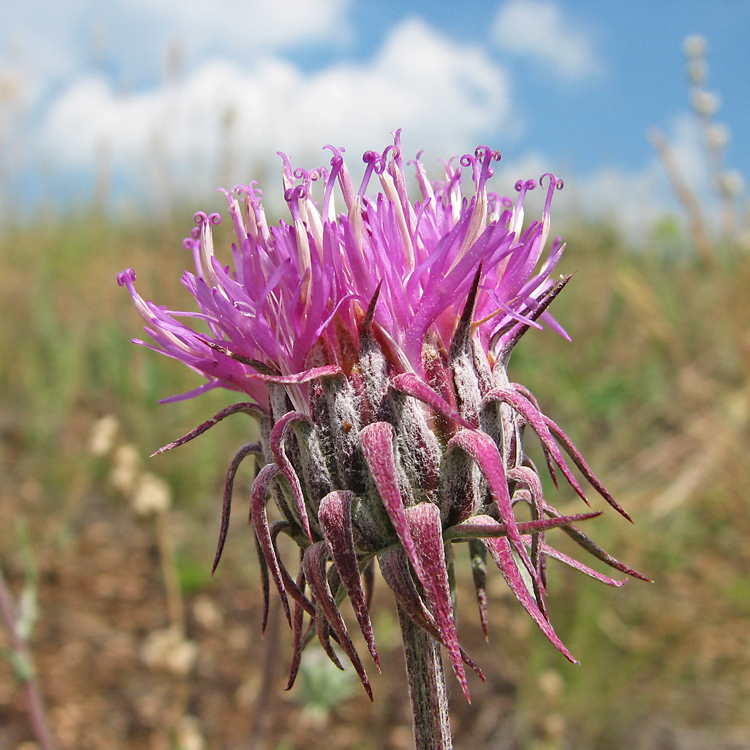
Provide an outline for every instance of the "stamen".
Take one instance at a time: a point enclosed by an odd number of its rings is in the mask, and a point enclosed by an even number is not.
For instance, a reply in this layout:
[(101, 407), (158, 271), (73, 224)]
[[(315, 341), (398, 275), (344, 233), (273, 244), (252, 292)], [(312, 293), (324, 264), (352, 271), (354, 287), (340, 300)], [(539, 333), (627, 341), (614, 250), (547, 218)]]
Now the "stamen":
[(547, 194), (543, 215), (543, 224), (541, 246), (542, 250), (546, 244), (549, 233), (551, 218), (551, 205), (552, 199), (555, 189), (561, 190), (564, 186), (562, 179), (558, 180), (550, 173), (545, 173), (540, 179), (540, 186), (543, 187), (543, 181), (545, 177), (549, 177), (550, 181)]
[(331, 146), (326, 146), (334, 151), (335, 155), (331, 160), (331, 172), (325, 178), (325, 187), (322, 214), (325, 222), (333, 224), (336, 218), (333, 194), (333, 189), (342, 169), (343, 159)]
[(363, 160), (367, 165), (359, 190), (357, 195), (360, 199), (364, 197), (370, 179), (374, 170), (381, 175), (385, 166), (385, 162), (381, 155), (373, 151), (368, 151), (363, 154)]
[(233, 224), (234, 228), (240, 247), (243, 248), (248, 237), (246, 228), (239, 203), (237, 199), (233, 194), (222, 188), (218, 188), (218, 192), (222, 192), (228, 200), (228, 208)]
[(449, 171), (450, 162), (446, 163), (446, 175), (450, 174), (447, 186), (446, 186), (452, 213), (453, 224), (458, 223), (461, 213), (462, 204), (461, 181), (461, 169), (458, 168), (454, 171)]
[[(301, 218), (299, 204), (300, 199), (304, 199), (306, 195), (306, 190), (304, 185), (299, 185), (286, 190), (284, 196), (289, 206), (294, 222), (298, 260), (298, 266), (300, 277), (304, 277), (306, 271), (311, 269), (311, 256), (307, 229)], [(306, 303), (309, 296), (309, 283), (303, 294), (303, 298)]]
[(523, 181), (519, 180), (514, 187), (519, 194), (513, 211), (509, 229), (515, 235), (517, 242), (522, 230), (524, 215), (523, 203), (527, 191), (535, 189), (536, 185), (536, 181), (532, 180)]
[(248, 233), (253, 237), (254, 241), (258, 242), (260, 236), (266, 244), (270, 239), (270, 234), (264, 211), (260, 201), (263, 196), (262, 191), (256, 187), (257, 181), (252, 181), (249, 185), (241, 184), (235, 186), (234, 191), (239, 193), (244, 192), (246, 196), (245, 201), (245, 208)]
[(338, 150), (331, 146), (324, 147), (330, 149), (336, 154), (330, 162), (333, 167), (335, 162), (340, 159), (340, 170), (338, 173), (339, 182), (347, 209), (351, 210), (351, 206), (353, 202), (355, 194), (354, 187), (348, 169), (346, 162), (340, 154), (346, 150), (342, 147)]
[(125, 286), (134, 302), (137, 311), (146, 322), (150, 324), (153, 322), (154, 316), (148, 305), (136, 291), (134, 285), (136, 275), (133, 269), (129, 268), (117, 275), (117, 282), (119, 286)]
[(203, 275), (209, 285), (216, 288), (220, 288), (220, 284), (213, 268), (212, 258), (214, 257), (214, 249), (211, 225), (216, 225), (221, 223), (221, 216), (217, 213), (212, 213), (208, 216), (203, 212), (197, 212), (194, 216), (194, 220), (198, 227), (200, 234), (200, 258)]
[(407, 163), (410, 165), (414, 165), (417, 179), (424, 199), (424, 204), (431, 201), (435, 202), (435, 194), (432, 185), (428, 179), (420, 158), (423, 152), (420, 150), (417, 154), (416, 159), (412, 160)]
[(281, 157), (282, 161), (282, 182), (284, 191), (286, 192), (294, 187), (294, 175), (289, 158), (284, 152), (278, 151), (277, 155)]
[(384, 172), (379, 175), (382, 187), (395, 212), (395, 216), (402, 242), (404, 256), (403, 258), (405, 267), (411, 271), (415, 266), (414, 250), (411, 238), (406, 222), (402, 205), (392, 177), (388, 172)]

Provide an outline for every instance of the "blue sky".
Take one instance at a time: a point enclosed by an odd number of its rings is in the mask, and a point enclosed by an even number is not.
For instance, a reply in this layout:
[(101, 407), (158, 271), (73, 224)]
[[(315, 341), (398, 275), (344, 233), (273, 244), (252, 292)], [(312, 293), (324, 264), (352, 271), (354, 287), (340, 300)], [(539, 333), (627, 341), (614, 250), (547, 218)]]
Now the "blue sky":
[(98, 0), (5, 0), (0, 38), (0, 185), (5, 205), (89, 201), (99, 172), (110, 180), (109, 201), (114, 208), (130, 201), (158, 203), (165, 195), (204, 196), (221, 180), (242, 181), (278, 170), (277, 149), (303, 164), (324, 163), (324, 143), (346, 146), (351, 158), (369, 148), (383, 149), (393, 128), (403, 127), (407, 152), (424, 148), (427, 160), (461, 153), (483, 142), (501, 150), (506, 182), (552, 170), (572, 186), (569, 197), (587, 211), (615, 214), (624, 225), (649, 221), (671, 205), (668, 188), (645, 134), (656, 125), (669, 135), (687, 177), (700, 193), (708, 190), (699, 134), (689, 107), (682, 42), (690, 34), (702, 34), (708, 42), (708, 89), (720, 93), (722, 105), (715, 117), (731, 130), (725, 165), (750, 178), (750, 43), (750, 0), (723, 0), (719, 3), (633, 0), (607, 3), (593, 0), (465, 0), (461, 2), (325, 0)]
[(652, 154), (644, 133), (653, 125), (670, 128), (674, 117), (686, 111), (687, 93), (682, 42), (688, 35), (701, 34), (708, 40), (709, 87), (721, 92), (723, 103), (718, 118), (729, 124), (735, 136), (730, 147), (731, 164), (750, 175), (750, 98), (746, 94), (750, 76), (750, 1), (730, 0), (714, 3), (685, 0), (609, 2), (598, 0), (559, 0), (553, 3), (529, 3), (536, 6), (552, 5), (559, 9), (563, 31), (579, 33), (602, 68), (600, 74), (564, 80), (528, 52), (521, 54), (505, 48), (493, 48), (491, 28), (499, 8), (511, 4), (484, 0), (436, 3), (425, 1), (402, 3), (395, 0), (383, 0), (378, 3), (361, 3), (357, 15), (378, 30), (366, 42), (369, 50), (381, 42), (384, 30), (409, 13), (418, 13), (442, 33), (464, 43), (474, 43), (492, 51), (493, 58), (513, 71), (514, 97), (524, 116), (524, 135), (512, 148), (539, 148), (571, 160), (574, 167), (588, 171), (608, 162), (625, 166), (645, 164)]

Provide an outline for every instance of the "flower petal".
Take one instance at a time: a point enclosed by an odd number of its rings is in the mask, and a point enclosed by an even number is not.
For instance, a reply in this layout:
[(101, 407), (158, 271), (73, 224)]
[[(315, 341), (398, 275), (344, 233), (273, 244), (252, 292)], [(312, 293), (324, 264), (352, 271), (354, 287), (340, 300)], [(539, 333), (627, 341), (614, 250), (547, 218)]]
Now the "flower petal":
[[(303, 607), (296, 601), (294, 605), (293, 622), (293, 656), (290, 668), (288, 680), (285, 690), (290, 690), (293, 686), (300, 666), (302, 651), (304, 647), (304, 637), (302, 633), (302, 629), (304, 613)], [(305, 583), (304, 571), (301, 565), (298, 574), (296, 584), (301, 593), (304, 593)], [(304, 553), (303, 550), (300, 550), (300, 559)], [(314, 620), (310, 622), (311, 628), (314, 624)]]
[(553, 548), (545, 542), (542, 546), (542, 550), (544, 554), (557, 560), (594, 579), (611, 586), (618, 587), (623, 585), (627, 582), (627, 578), (620, 580), (613, 579), (596, 571), (577, 560)]
[(287, 375), (271, 375), (259, 374), (254, 377), (269, 383), (286, 385), (285, 384), (293, 385), (305, 383), (318, 378), (337, 375), (341, 373), (341, 368), (336, 365), (326, 365), (301, 372)]
[[(278, 520), (271, 524), (270, 529), (270, 535), (274, 553), (278, 562), (280, 575), (284, 588), (287, 593), (294, 601), (298, 605), (309, 615), (313, 618), (315, 617), (315, 605), (305, 596), (303, 591), (294, 580), (284, 564), (277, 547), (277, 540), (278, 534), (282, 531), (288, 531), (291, 525), (287, 520)], [(304, 553), (304, 549), (300, 549), (301, 554)]]
[[(474, 523), (475, 516), (468, 520), (455, 525), (444, 531), (444, 539), (454, 541), (480, 539), (492, 537), (504, 537), (508, 535), (506, 526), (498, 521), (494, 526), (489, 526), (483, 523)], [(602, 515), (602, 511), (586, 513), (517, 523), (517, 528), (520, 534), (528, 534), (535, 531), (541, 531), (566, 526), (573, 523), (594, 518)]]
[[(543, 633), (567, 659), (573, 663), (578, 663), (559, 639), (548, 620), (542, 613), (540, 609), (523, 580), (514, 558), (510, 543), (507, 538), (487, 538), (483, 541), (515, 597), (523, 606)], [(498, 522), (488, 516), (476, 516), (472, 521), (494, 527)]]
[(366, 426), (359, 433), (360, 444), (367, 464), (389, 518), (420, 580), (424, 586), (425, 576), (407, 521), (403, 501), (399, 487), (393, 444), (393, 428), (388, 422), (377, 422)]
[(578, 482), (571, 472), (551, 434), (542, 415), (527, 398), (513, 389), (496, 388), (491, 390), (484, 396), (483, 405), (496, 401), (508, 404), (525, 419), (537, 435), (544, 446), (551, 454), (567, 480), (576, 493), (588, 504), (588, 500)]
[(482, 627), (486, 640), (488, 637), (487, 600), (486, 583), (487, 579), (486, 556), (487, 550), (483, 543), (478, 540), (473, 539), (469, 541), (469, 550), (471, 558), (472, 576), (476, 592)]
[(351, 513), (351, 505), (355, 495), (349, 491), (333, 491), (322, 499), (319, 509), (319, 519), (324, 537), (328, 545), (331, 556), (352, 604), (357, 619), (373, 659), (380, 671), (379, 656), (375, 645), (367, 600), (362, 584), (354, 544)]
[(491, 438), (484, 433), (474, 430), (462, 430), (455, 435), (448, 444), (447, 450), (460, 449), (466, 452), (476, 463), (485, 478), (491, 495), (497, 506), (502, 520), (507, 530), (507, 535), (513, 547), (532, 577), (536, 577), (537, 573), (526, 551), (521, 539), (512, 509), (504, 467), (497, 446)]
[(250, 519), (266, 563), (279, 593), (287, 620), (291, 627), (291, 615), (279, 567), (279, 563), (272, 543), (266, 511), (266, 505), (269, 485), (279, 476), (280, 470), (275, 464), (267, 464), (260, 470), (253, 483), (251, 493), (251, 506)]
[(563, 432), (559, 426), (546, 415), (542, 415), (546, 425), (561, 444), (588, 482), (607, 502), (612, 507), (629, 521), (633, 522), (629, 515), (614, 499), (606, 488), (591, 470), (583, 457), (567, 435)]
[(391, 387), (426, 404), (436, 412), (449, 421), (455, 422), (470, 430), (473, 426), (463, 418), (454, 407), (444, 400), (441, 395), (413, 373), (403, 373), (391, 379)]
[(304, 497), (300, 481), (294, 468), (286, 455), (284, 444), (288, 428), (295, 422), (310, 422), (310, 418), (306, 415), (298, 412), (288, 412), (276, 422), (271, 433), (270, 445), (274, 460), (289, 484), (293, 495), (298, 517), (304, 530), (311, 542), (313, 541)]
[[(403, 608), (416, 624), (447, 649), (447, 643), (432, 613), (428, 610), (417, 589), (412, 576), (410, 564), (403, 548), (398, 545), (393, 545), (378, 553), (378, 562), (384, 579), (394, 595), (399, 605)], [(485, 677), (481, 670), (460, 646), (459, 648), (462, 661), (473, 670), (485, 682)]]
[(227, 472), (224, 485), (221, 523), (217, 547), (211, 573), (213, 576), (220, 561), (228, 532), (231, 512), (231, 507), (235, 475), (241, 463), (248, 455), (263, 455), (261, 446), (257, 443), (247, 443), (234, 455)]
[(415, 548), (428, 582), (425, 586), (425, 594), (447, 646), (453, 665), (454, 670), (464, 693), (469, 701), (468, 687), (460, 653), (451, 597), (451, 591), (449, 581), (442, 535), (442, 528), (439, 508), (431, 503), (421, 503), (404, 510), (415, 544)]
[(331, 592), (326, 574), (326, 563), (329, 552), (326, 542), (322, 541), (314, 544), (306, 549), (303, 559), (303, 567), (305, 575), (315, 599), (323, 614), (326, 621), (336, 635), (338, 640), (354, 667), (369, 697), (373, 699), (370, 683), (358, 654), (350, 638), (344, 622)]
[[(571, 524), (566, 524), (561, 527), (567, 535), (591, 554), (596, 557), (609, 566), (632, 577), (637, 578), (646, 582), (651, 582), (651, 580), (618, 560), (604, 550), (575, 526)], [(561, 518), (560, 514), (550, 506), (545, 505), (545, 513), (554, 518)]]
[(150, 455), (153, 457), (186, 443), (202, 434), (222, 420), (229, 416), (238, 413), (245, 413), (262, 420), (268, 418), (268, 414), (266, 410), (256, 404), (249, 402), (237, 403), (224, 409), (208, 420), (184, 436), (162, 447)]

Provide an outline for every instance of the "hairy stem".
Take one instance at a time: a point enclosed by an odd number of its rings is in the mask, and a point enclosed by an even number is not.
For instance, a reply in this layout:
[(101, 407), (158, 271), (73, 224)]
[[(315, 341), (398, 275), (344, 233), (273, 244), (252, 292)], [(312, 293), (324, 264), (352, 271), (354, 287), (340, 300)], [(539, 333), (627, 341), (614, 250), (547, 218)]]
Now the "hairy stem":
[(398, 616), (402, 634), (413, 719), (413, 726), (416, 750), (453, 750), (448, 707), (448, 700), (442, 661), (440, 644), (428, 634), (416, 625), (402, 607), (398, 605)]

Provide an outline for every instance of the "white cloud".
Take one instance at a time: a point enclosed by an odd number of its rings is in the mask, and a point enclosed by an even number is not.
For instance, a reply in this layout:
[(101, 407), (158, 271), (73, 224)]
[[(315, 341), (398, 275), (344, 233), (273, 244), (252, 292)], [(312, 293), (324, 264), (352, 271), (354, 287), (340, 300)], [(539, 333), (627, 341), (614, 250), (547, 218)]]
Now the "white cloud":
[(64, 0), (3, 0), (3, 21), (0, 25), (0, 68), (19, 63), (28, 70), (40, 97), (76, 76), (103, 69), (122, 88), (139, 87), (162, 78), (169, 49), (179, 49), (184, 69), (193, 70), (208, 57), (222, 57), (243, 65), (282, 49), (318, 44), (337, 49), (345, 48), (352, 38), (349, 14), (351, 0), (134, 0)]
[(152, 22), (168, 25), (170, 35), (185, 43), (190, 49), (200, 52), (222, 46), (225, 56), (244, 55), (245, 59), (254, 57), (261, 51), (325, 40), (333, 46), (340, 46), (341, 40), (348, 40), (349, 30), (347, 13), (350, 0), (244, 0), (240, 3), (235, 0), (152, 0), (119, 0), (119, 4), (126, 6), (130, 13), (136, 6), (153, 15)]
[(500, 48), (509, 52), (527, 56), (542, 66), (545, 72), (568, 81), (587, 79), (601, 74), (604, 66), (597, 53), (591, 36), (585, 31), (575, 26), (564, 17), (559, 5), (555, 0), (510, 0), (499, 8), (492, 27), (492, 38)]
[[(310, 74), (275, 56), (266, 56), (247, 68), (223, 59), (204, 63), (182, 82), (128, 95), (117, 93), (102, 76), (80, 80), (62, 94), (48, 112), (42, 134), (49, 158), (63, 169), (91, 170), (97, 150), (109, 152), (113, 166), (136, 182), (146, 174), (158, 150), (173, 174), (210, 187), (219, 179), (249, 180), (251, 168), (270, 166), (276, 174), (279, 167), (276, 151), (285, 150), (296, 163), (321, 164), (329, 158), (322, 148), (327, 143), (346, 147), (351, 162), (359, 162), (362, 151), (387, 146), (390, 131), (403, 126), (405, 151), (410, 155), (425, 147), (427, 159), (472, 151), (480, 139), (499, 130), (510, 134), (514, 128), (507, 74), (476, 47), (459, 45), (443, 37), (421, 21), (412, 18), (394, 29), (375, 58), (369, 64), (338, 63)], [(219, 175), (222, 153), (233, 156), (228, 176)]]

